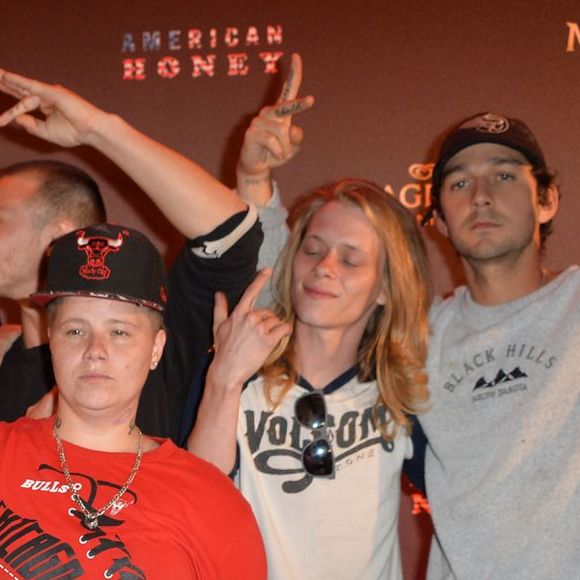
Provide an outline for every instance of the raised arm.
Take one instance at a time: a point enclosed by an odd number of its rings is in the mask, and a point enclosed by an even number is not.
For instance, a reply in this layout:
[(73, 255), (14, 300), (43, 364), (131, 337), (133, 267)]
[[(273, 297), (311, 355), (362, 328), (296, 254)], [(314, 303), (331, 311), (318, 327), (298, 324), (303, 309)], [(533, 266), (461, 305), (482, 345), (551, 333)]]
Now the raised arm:
[[(237, 186), (239, 195), (246, 201), (256, 206), (264, 235), (264, 239), (260, 247), (258, 259), (258, 269), (273, 267), (288, 238), (288, 230), (286, 222), (288, 213), (280, 200), (280, 196), (271, 180), (271, 171), (294, 158), (299, 151), (303, 140), (303, 130), (293, 124), (294, 115), (312, 108), (315, 99), (311, 96), (298, 98), (302, 77), (302, 62), (299, 54), (293, 54), (289, 74), (280, 96), (274, 105), (264, 107), (252, 121), (245, 134), (243, 145), (237, 167)], [(272, 291), (269, 283), (262, 292), (258, 302), (262, 307), (272, 304)]]
[(280, 321), (270, 310), (262, 309), (254, 310), (254, 306), (260, 291), (269, 278), (270, 271), (261, 271), (246, 291), (231, 315), (227, 317), (227, 304), (223, 294), (216, 295), (214, 314), (214, 327), (215, 357), (209, 368), (206, 379), (204, 393), (195, 425), (188, 441), (188, 450), (214, 464), (228, 475), (233, 470), (236, 454), (236, 432), (241, 393), (244, 383), (252, 377), (260, 368), (281, 339), (292, 332), (291, 325)]
[(293, 116), (312, 107), (315, 99), (311, 96), (299, 98), (298, 95), (302, 81), (302, 60), (298, 54), (293, 54), (289, 74), (279, 98), (274, 105), (262, 108), (260, 112), (252, 121), (245, 134), (244, 141), (237, 167), (237, 186), (239, 195), (247, 201), (257, 206), (266, 206), (272, 194), (271, 175), (272, 169), (282, 166), (293, 158), (299, 152), (303, 137), (303, 130), (293, 124)]
[[(21, 126), (29, 133), (50, 142), (66, 147), (85, 145), (92, 146), (109, 158), (133, 179), (149, 196), (176, 228), (189, 239), (208, 233), (232, 215), (246, 208), (246, 204), (233, 192), (224, 186), (199, 166), (182, 155), (151, 139), (131, 126), (119, 116), (103, 111), (73, 92), (59, 85), (51, 85), (0, 69), (0, 90), (18, 99), (18, 103), (0, 115), (0, 128), (13, 122)], [(30, 113), (38, 109), (45, 116), (42, 120)]]

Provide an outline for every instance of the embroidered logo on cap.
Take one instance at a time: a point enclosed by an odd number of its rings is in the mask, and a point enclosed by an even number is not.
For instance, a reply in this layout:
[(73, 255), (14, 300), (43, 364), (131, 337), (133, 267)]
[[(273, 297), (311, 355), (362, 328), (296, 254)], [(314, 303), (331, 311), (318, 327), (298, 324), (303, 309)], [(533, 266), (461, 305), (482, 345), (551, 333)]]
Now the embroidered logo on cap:
[(109, 238), (102, 236), (97, 236), (85, 237), (85, 231), (80, 232), (77, 238), (77, 247), (79, 251), (84, 251), (87, 257), (87, 262), (80, 267), (79, 272), (80, 276), (89, 280), (101, 280), (108, 279), (111, 274), (110, 268), (105, 264), (105, 260), (108, 254), (119, 251), (124, 241), (124, 236), (128, 236), (129, 232), (125, 231), (119, 233), (116, 239)]
[(484, 133), (498, 134), (506, 132), (510, 126), (508, 119), (496, 114), (488, 113), (469, 120), (459, 127), (461, 129), (474, 128), (478, 131)]

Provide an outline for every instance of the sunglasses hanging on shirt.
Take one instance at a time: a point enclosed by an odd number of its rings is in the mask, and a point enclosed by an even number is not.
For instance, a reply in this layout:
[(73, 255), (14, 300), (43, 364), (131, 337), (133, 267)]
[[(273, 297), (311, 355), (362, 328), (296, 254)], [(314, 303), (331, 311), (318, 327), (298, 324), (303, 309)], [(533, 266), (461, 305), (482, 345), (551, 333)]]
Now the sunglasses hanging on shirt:
[(318, 392), (308, 392), (295, 401), (295, 415), (299, 423), (312, 431), (313, 441), (307, 444), (302, 451), (302, 461), (304, 469), (307, 473), (315, 477), (323, 477), (334, 478), (334, 460), (332, 448), (329, 441), (327, 427), (327, 411), (324, 396)]

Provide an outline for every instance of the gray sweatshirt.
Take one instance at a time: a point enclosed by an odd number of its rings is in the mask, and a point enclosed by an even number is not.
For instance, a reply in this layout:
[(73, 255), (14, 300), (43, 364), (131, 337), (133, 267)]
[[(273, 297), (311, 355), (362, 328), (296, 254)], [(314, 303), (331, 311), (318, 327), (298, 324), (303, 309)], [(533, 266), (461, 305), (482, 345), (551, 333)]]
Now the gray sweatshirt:
[(432, 579), (546, 580), (580, 578), (580, 270), (575, 265), (535, 292), (516, 301), (490, 308), (474, 303), (465, 287), (457, 289), (453, 297), (432, 308), (433, 331), (428, 362), (431, 408), (421, 422), (430, 442), (426, 462), (427, 491), (437, 535), (432, 544), (428, 577)]

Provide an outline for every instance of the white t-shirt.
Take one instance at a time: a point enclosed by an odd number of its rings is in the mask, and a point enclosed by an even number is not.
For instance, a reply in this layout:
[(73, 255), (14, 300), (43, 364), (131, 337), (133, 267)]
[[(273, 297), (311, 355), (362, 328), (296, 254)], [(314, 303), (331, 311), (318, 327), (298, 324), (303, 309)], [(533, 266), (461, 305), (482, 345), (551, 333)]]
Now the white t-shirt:
[(353, 368), (323, 388), (329, 418), (329, 435), (336, 463), (335, 479), (313, 478), (304, 472), (301, 460), (301, 450), (312, 437), (311, 431), (299, 424), (294, 415), (294, 405), (297, 398), (312, 389), (303, 379), (289, 391), (276, 409), (272, 410), (265, 398), (261, 377), (251, 381), (242, 394), (238, 426), (238, 439), (240, 463), (237, 479), (240, 489), (252, 506), (266, 546), (270, 578), (278, 580), (346, 580), (401, 579), (402, 575), (397, 526), (398, 522), (400, 491), (400, 477), (403, 460), (412, 456), (412, 442), (406, 435), (400, 435), (392, 442), (386, 442), (374, 424), (373, 411), (378, 395), (376, 382), (360, 383)]

